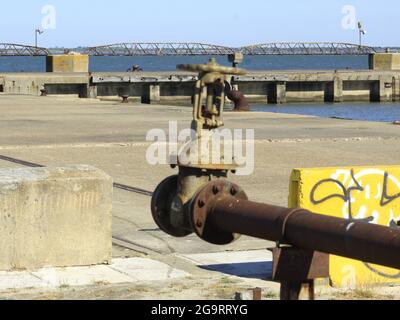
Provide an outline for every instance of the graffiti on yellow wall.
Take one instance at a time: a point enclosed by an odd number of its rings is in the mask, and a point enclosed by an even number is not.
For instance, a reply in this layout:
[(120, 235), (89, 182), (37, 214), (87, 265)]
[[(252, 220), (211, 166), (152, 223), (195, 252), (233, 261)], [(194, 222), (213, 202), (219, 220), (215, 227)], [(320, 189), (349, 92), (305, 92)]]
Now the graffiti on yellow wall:
[[(294, 171), (292, 175), (289, 202), (290, 207), (301, 207), (317, 213), (353, 220), (360, 220), (393, 228), (400, 228), (400, 165), (390, 167), (367, 167), (300, 169)], [(346, 287), (360, 285), (380, 283), (400, 283), (400, 271), (339, 257), (332, 256), (330, 263), (331, 278), (334, 285)]]

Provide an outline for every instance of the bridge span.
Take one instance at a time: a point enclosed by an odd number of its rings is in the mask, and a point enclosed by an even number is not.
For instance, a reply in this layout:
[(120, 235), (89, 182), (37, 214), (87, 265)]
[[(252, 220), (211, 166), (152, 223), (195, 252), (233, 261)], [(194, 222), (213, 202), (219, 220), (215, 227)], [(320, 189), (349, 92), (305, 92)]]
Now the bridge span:
[(376, 48), (347, 43), (325, 42), (279, 42), (277, 43), (267, 43), (243, 47), (239, 49), (244, 55), (369, 55), (377, 52)]
[[(356, 44), (332, 42), (281, 42), (269, 43), (246, 46), (238, 48), (200, 43), (188, 43), (184, 42), (178, 43), (167, 42), (161, 43), (150, 42), (142, 43), (137, 42), (133, 43), (123, 43), (91, 47), (80, 49), (72, 49), (69, 51), (76, 51), (94, 56), (197, 56), (201, 55), (214, 56), (225, 56), (237, 52), (241, 52), (245, 55), (255, 56), (282, 55), (366, 55), (376, 53), (379, 49), (366, 46), (361, 46)], [(55, 53), (63, 53), (58, 50), (36, 47), (32, 46), (7, 43), (0, 43), (0, 56), (46, 56)]]
[(46, 56), (50, 54), (50, 52), (48, 49), (39, 47), (9, 43), (0, 43), (0, 56)]

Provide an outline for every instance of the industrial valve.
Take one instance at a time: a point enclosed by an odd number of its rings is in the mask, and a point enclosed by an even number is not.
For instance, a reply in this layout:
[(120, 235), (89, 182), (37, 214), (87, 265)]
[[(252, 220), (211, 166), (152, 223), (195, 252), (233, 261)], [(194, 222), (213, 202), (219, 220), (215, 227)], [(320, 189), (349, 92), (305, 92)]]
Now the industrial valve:
[[(245, 75), (246, 71), (236, 68), (221, 66), (217, 64), (215, 59), (211, 59), (207, 64), (188, 64), (178, 65), (177, 68), (184, 71), (199, 72), (199, 80), (196, 82), (194, 98), (194, 110), (193, 115), (194, 119), (192, 127), (197, 133), (200, 136), (203, 130), (212, 130), (223, 126), (224, 125), (222, 117), (225, 104), (225, 88), (228, 75)], [(205, 107), (203, 104), (204, 98), (206, 102)]]
[(213, 132), (224, 125), (223, 114), (225, 103), (227, 77), (234, 75), (242, 75), (247, 74), (243, 69), (221, 66), (213, 58), (206, 64), (189, 64), (176, 66), (180, 70), (200, 73), (196, 83), (193, 102), (193, 119), (191, 127), (193, 134), (191, 139), (181, 150), (177, 157), (178, 161), (179, 173), (164, 180), (157, 188), (153, 196), (151, 208), (153, 217), (160, 229), (170, 235), (177, 237), (184, 237), (190, 235), (195, 229), (189, 213), (192, 199), (197, 192), (211, 181), (227, 178), (229, 172), (234, 172), (238, 167), (235, 163), (235, 159), (225, 159), (224, 148), (214, 146), (221, 141), (215, 141)]

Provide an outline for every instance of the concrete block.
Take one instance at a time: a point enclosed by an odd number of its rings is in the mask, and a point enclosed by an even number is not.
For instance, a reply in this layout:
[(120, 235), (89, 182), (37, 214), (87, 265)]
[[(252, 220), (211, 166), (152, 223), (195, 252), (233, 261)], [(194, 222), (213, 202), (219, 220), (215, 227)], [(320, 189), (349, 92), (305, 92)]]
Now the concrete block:
[(244, 58), (244, 56), (242, 52), (236, 52), (232, 54), (230, 54), (228, 55), (228, 59), (233, 65), (233, 67), (236, 67), (243, 62)]
[[(346, 219), (364, 219), (371, 223), (398, 228), (400, 224), (400, 166), (383, 166), (381, 167), (349, 167), (327, 168), (301, 169), (294, 170), (291, 178), (289, 202), (289, 206), (295, 208), (299, 207), (318, 213)], [(330, 275), (333, 284), (338, 287), (348, 287), (367, 286), (377, 284), (387, 284), (400, 283), (400, 271), (340, 257), (330, 256)]]
[(334, 76), (333, 93), (333, 102), (339, 103), (343, 102), (343, 79), (338, 76), (336, 76), (335, 78)]
[(87, 73), (89, 70), (89, 56), (81, 54), (66, 54), (62, 55), (50, 55), (46, 57), (46, 72), (59, 72), (68, 73), (79, 72), (83, 72)]
[(369, 63), (371, 71), (372, 70), (400, 70), (400, 53), (378, 53), (374, 54), (371, 54), (369, 58)]
[(156, 104), (160, 103), (161, 99), (161, 89), (159, 84), (150, 84), (146, 86), (145, 87), (145, 91), (143, 96), (142, 97), (142, 103), (151, 104)]
[(0, 270), (4, 271), (13, 270), (30, 270), (50, 266), (79, 266), (101, 264), (110, 262), (112, 253), (112, 196), (113, 188), (112, 179), (103, 172), (93, 167), (80, 165), (63, 168), (40, 168), (6, 169), (0, 170)]
[(285, 104), (286, 102), (286, 82), (278, 82), (276, 87), (277, 93), (276, 92), (277, 100), (277, 104)]
[(287, 99), (287, 93), (286, 82), (284, 81), (278, 81), (276, 82), (270, 83), (267, 87), (267, 102), (273, 104), (282, 104), (286, 103)]
[(381, 77), (379, 84), (379, 101), (382, 102), (389, 102), (393, 101), (395, 94), (395, 80), (391, 77)]

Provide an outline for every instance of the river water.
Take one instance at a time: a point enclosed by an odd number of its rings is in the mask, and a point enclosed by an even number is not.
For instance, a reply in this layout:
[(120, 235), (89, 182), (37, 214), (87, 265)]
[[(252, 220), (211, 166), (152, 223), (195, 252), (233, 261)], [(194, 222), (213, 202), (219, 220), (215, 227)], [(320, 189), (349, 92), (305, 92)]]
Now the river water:
[[(286, 70), (307, 69), (311, 70), (320, 69), (368, 69), (368, 56), (246, 56), (241, 67), (250, 70)], [(148, 56), (144, 57), (90, 57), (90, 72), (123, 72), (135, 65), (140, 65), (144, 71), (172, 71), (176, 70), (176, 65), (182, 63), (206, 63), (210, 57), (206, 56), (163, 56), (161, 57)], [(45, 57), (0, 57), (0, 72), (45, 72)], [(217, 57), (217, 61), (221, 64), (230, 65), (226, 57)]]
[[(331, 117), (369, 121), (392, 122), (400, 119), (400, 103), (394, 104), (363, 103), (361, 104), (290, 104), (281, 106), (267, 105), (256, 105), (251, 108), (256, 111), (310, 115), (324, 117)], [(292, 69), (303, 70), (352, 69), (368, 69), (368, 56), (246, 56), (241, 66), (248, 70), (288, 70)], [(171, 56), (157, 57), (150, 56), (146, 57), (90, 57), (90, 72), (123, 72), (135, 65), (140, 65), (144, 71), (176, 71), (176, 65), (182, 63), (206, 63), (210, 57), (204, 56), (183, 56), (179, 57)], [(0, 72), (45, 72), (45, 57), (0, 57)], [(217, 57), (219, 64), (230, 65), (226, 57)]]
[(299, 104), (275, 105), (256, 105), (252, 106), (252, 111), (295, 114), (307, 115), (330, 118), (335, 118), (366, 121), (383, 122), (389, 122), (400, 121), (400, 103), (343, 103), (337, 104), (331, 103), (311, 104)]

